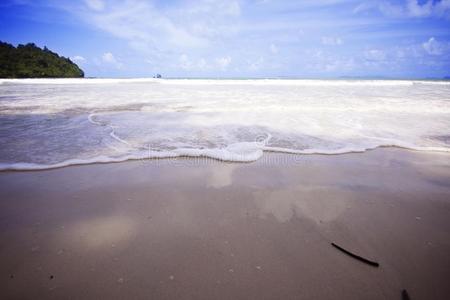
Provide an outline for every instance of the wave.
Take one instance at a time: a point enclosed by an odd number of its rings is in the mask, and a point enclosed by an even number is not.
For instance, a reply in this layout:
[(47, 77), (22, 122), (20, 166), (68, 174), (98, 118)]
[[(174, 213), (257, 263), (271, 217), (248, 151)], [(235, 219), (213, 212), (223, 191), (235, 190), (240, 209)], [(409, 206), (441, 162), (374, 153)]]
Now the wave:
[(98, 163), (105, 163), (122, 162), (130, 160), (160, 159), (165, 158), (192, 157), (207, 157), (223, 161), (238, 162), (250, 162), (258, 160), (263, 154), (263, 150), (254, 146), (254, 143), (236, 143), (224, 148), (208, 149), (198, 149), (182, 148), (169, 151), (140, 151), (140, 153), (124, 155), (119, 157), (99, 156), (86, 159), (71, 159), (61, 162), (53, 164), (21, 163), (0, 163), (0, 171), (16, 170), (21, 171), (41, 170), (59, 168), (74, 165), (82, 165)]
[(277, 147), (264, 146), (260, 146), (256, 143), (243, 142), (230, 145), (224, 148), (204, 149), (197, 149), (183, 148), (167, 151), (142, 151), (138, 153), (125, 155), (118, 157), (103, 156), (98, 156), (86, 159), (71, 159), (53, 164), (26, 163), (22, 162), (14, 163), (0, 163), (0, 171), (34, 171), (61, 168), (70, 166), (109, 163), (115, 163), (127, 161), (180, 158), (184, 157), (189, 158), (197, 158), (201, 157), (215, 159), (221, 161), (243, 163), (247, 163), (256, 161), (262, 157), (265, 152), (270, 152), (300, 155), (339, 155), (353, 153), (360, 153), (386, 147), (399, 148), (416, 151), (439, 152), (443, 152), (450, 153), (450, 148), (440, 147), (420, 147), (402, 143), (392, 144), (382, 144), (374, 146), (362, 147), (346, 147), (338, 149), (308, 149), (300, 150)]
[(450, 85), (450, 81), (438, 80), (434, 81), (428, 80), (400, 80), (394, 79), (390, 80), (338, 79), (330, 79), (326, 80), (322, 79), (168, 79), (146, 78), (31, 78), (27, 79), (0, 79), (0, 84), (35, 84), (56, 85), (106, 84), (129, 83), (154, 83), (163, 84), (186, 85), (283, 85), (306, 86), (396, 86), (410, 86), (416, 84), (429, 84)]
[[(310, 154), (339, 154), (365, 151), (381, 147), (398, 147), (421, 151), (438, 151), (449, 152), (450, 144), (448, 129), (450, 125), (449, 82), (398, 80), (319, 80), (281, 79), (176, 79), (134, 78), (129, 79), (1, 79), (0, 96), (0, 133), (3, 143), (0, 149), (0, 170), (38, 170), (83, 164), (116, 162), (141, 159), (185, 157), (206, 157), (225, 161), (248, 162), (257, 160), (266, 152), (277, 152), (301, 155)], [(45, 86), (52, 83), (68, 85), (64, 86)], [(22, 88), (21, 83), (37, 83)], [(94, 85), (103, 83), (112, 85)], [(274, 85), (290, 85), (284, 87)]]
[(160, 81), (160, 79), (152, 78), (29, 78), (25, 79), (0, 79), (0, 84), (34, 84), (57, 85), (80, 84), (106, 84), (129, 83), (154, 83)]
[(119, 142), (128, 146), (130, 146), (132, 145), (125, 140), (119, 137), (116, 133), (113, 126), (95, 120), (94, 117), (100, 113), (92, 113), (88, 115), (88, 121), (92, 124), (99, 126), (108, 126), (110, 130), (109, 135), (115, 140)]

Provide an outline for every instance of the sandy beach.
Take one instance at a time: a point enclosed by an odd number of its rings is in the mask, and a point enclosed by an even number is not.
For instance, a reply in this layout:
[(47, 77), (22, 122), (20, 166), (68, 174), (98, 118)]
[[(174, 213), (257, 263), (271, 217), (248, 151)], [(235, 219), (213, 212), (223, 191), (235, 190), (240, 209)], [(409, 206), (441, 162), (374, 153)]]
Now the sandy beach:
[(93, 300), (127, 299), (182, 300), (387, 300), (450, 299), (450, 0), (332, 0), (280, 1), (258, 0), (74, 0), (1, 0), (0, 5), (0, 229), (0, 300), (68, 299)]
[[(412, 299), (446, 299), (450, 292), (450, 154), (417, 152), (393, 148), (382, 148), (359, 154), (327, 155), (295, 155), (266, 153), (262, 159), (252, 163), (229, 163), (208, 159), (185, 158), (135, 161), (120, 163), (85, 165), (42, 171), (0, 172), (0, 225), (1, 299), (338, 299), (401, 299), (401, 290), (406, 289)], [(363, 263), (330, 246), (333, 242), (361, 256), (379, 263), (378, 269)]]

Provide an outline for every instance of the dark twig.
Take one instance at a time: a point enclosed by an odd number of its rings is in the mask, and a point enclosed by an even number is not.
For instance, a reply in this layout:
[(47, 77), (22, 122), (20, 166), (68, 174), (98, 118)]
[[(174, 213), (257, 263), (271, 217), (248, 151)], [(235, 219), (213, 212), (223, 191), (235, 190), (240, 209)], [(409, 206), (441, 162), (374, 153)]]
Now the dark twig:
[(350, 256), (363, 262), (372, 266), (377, 267), (380, 265), (377, 262), (371, 261), (367, 259), (352, 253), (334, 243), (331, 243), (331, 245), (343, 252)]
[(410, 300), (410, 298), (408, 293), (404, 288), (402, 291), (402, 300)]

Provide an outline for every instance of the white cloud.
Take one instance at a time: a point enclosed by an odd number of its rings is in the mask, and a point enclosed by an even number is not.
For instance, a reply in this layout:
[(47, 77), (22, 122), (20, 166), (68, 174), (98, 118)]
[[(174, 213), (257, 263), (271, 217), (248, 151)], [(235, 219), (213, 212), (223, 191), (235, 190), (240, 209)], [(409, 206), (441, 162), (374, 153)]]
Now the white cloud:
[(192, 67), (192, 62), (191, 62), (186, 54), (181, 54), (179, 58), (179, 64), (182, 69), (186, 70), (190, 70)]
[(386, 56), (386, 54), (383, 50), (375, 49), (369, 49), (364, 52), (364, 56), (366, 60), (371, 61), (381, 61), (385, 60)]
[(356, 65), (355, 61), (351, 58), (349, 59), (338, 59), (334, 61), (328, 63), (324, 65), (324, 71), (329, 72), (334, 72), (338, 71), (340, 72), (344, 71), (346, 72), (350, 71), (354, 69)]
[(111, 52), (107, 52), (102, 55), (102, 60), (107, 63), (116, 63), (116, 60), (114, 56)]
[(240, 7), (239, 2), (235, 1), (228, 1), (228, 9), (226, 10), (230, 15), (234, 15), (235, 16), (240, 15), (241, 11)]
[(337, 37), (322, 37), (321, 40), (322, 44), (326, 45), (335, 46), (343, 44), (343, 42), (341, 38)]
[(228, 16), (238, 16), (241, 14), (241, 10), (240, 5), (238, 1), (226, 0), (202, 0), (194, 2), (188, 2), (188, 6), (184, 8), (184, 12), (190, 14), (220, 14)]
[(437, 16), (442, 17), (450, 18), (450, 0), (443, 0), (434, 4), (434, 12)]
[(241, 9), (238, 1), (224, 1), (226, 2), (221, 2), (222, 7), (219, 7), (223, 12), (231, 16), (239, 16), (241, 13)]
[(402, 17), (406, 15), (405, 9), (406, 8), (400, 5), (392, 4), (390, 2), (384, 1), (373, 1), (371, 2), (364, 2), (360, 4), (353, 9), (353, 13), (357, 14), (371, 10), (378, 10), (384, 15), (390, 17)]
[(443, 52), (443, 46), (437, 41), (436, 41), (434, 37), (431, 37), (428, 41), (423, 43), (422, 46), (425, 51), (430, 55), (441, 55)]
[(407, 3), (407, 10), (409, 15), (413, 17), (425, 17), (431, 15), (433, 7), (433, 3), (430, 0), (423, 4), (422, 5), (418, 3), (418, 0), (408, 0)]
[(84, 0), (84, 1), (89, 8), (95, 11), (102, 11), (105, 7), (105, 5), (103, 1), (101, 0)]
[(85, 0), (90, 10), (80, 9), (77, 12), (80, 17), (97, 28), (128, 41), (129, 45), (135, 49), (146, 54), (162, 53), (175, 50), (178, 54), (190, 49), (202, 49), (210, 46), (214, 43), (221, 43), (223, 38), (236, 34), (237, 26), (233, 21), (241, 15), (241, 9), (239, 1), (225, 0), (182, 1), (175, 6), (171, 5), (156, 5), (154, 1), (138, 0), (118, 1), (107, 6), (108, 10), (101, 0)]
[(101, 59), (104, 64), (111, 65), (119, 69), (121, 69), (123, 65), (119, 60), (115, 58), (113, 54), (111, 52), (107, 52), (103, 54)]
[(203, 58), (202, 58), (198, 61), (197, 65), (200, 70), (205, 70), (209, 68), (209, 67), (205, 59)]
[(83, 62), (87, 60), (83, 57), (78, 55), (77, 55), (70, 58), (70, 59), (75, 62)]
[(353, 70), (358, 66), (358, 62), (351, 57), (347, 57), (340, 55), (336, 55), (335, 51), (332, 51), (325, 49), (321, 50), (312, 50), (304, 52), (308, 56), (308, 60), (305, 64), (306, 69), (315, 73), (321, 73), (325, 72), (329, 75), (334, 73), (349, 72)]
[(216, 62), (220, 69), (224, 71), (227, 69), (231, 62), (231, 59), (228, 55), (227, 57), (223, 57), (216, 59)]
[(273, 54), (277, 54), (279, 51), (278, 47), (276, 45), (272, 44), (271, 44), (269, 48), (270, 52)]
[(191, 71), (203, 71), (211, 69), (211, 65), (208, 63), (206, 59), (202, 58), (201, 58), (197, 60), (192, 60), (185, 54), (183, 54), (179, 56), (179, 62), (178, 67), (179, 67), (184, 70)]
[[(72, 7), (78, 16), (94, 30), (100, 30), (120, 41), (113, 43), (117, 48), (104, 48), (97, 57), (98, 67), (94, 56), (88, 58), (87, 67), (92, 66), (99, 70), (110, 71), (113, 67), (126, 62), (123, 74), (131, 74), (136, 70), (140, 75), (152, 69), (173, 76), (184, 74), (212, 76), (217, 73), (246, 76), (245, 72), (259, 76), (271, 75), (306, 76), (326, 71), (336, 74), (350, 72), (363, 74), (367, 70), (381, 74), (389, 71), (389, 67), (397, 62), (399, 70), (423, 72), (418, 66), (420, 61), (441, 60), (448, 65), (450, 44), (446, 40), (445, 20), (419, 20), (410, 18), (447, 17), (450, 7), (450, 0), (378, 0), (326, 0), (280, 1), (268, 0), (257, 8), (258, 12), (252, 11), (255, 0), (185, 0), (169, 1), (139, 0), (83, 0), (63, 5), (68, 13)], [(352, 11), (363, 15), (352, 15), (349, 6), (361, 4)], [(329, 6), (336, 5), (336, 9), (322, 9)], [(429, 39), (433, 35), (437, 40)], [(311, 53), (319, 50), (323, 52)]]
[(353, 9), (353, 13), (358, 13), (373, 9), (378, 9), (383, 14), (389, 17), (401, 18), (412, 17), (416, 18), (433, 17), (441, 17), (450, 18), (450, 0), (443, 0), (439, 1), (428, 0), (423, 3), (417, 0), (406, 0), (404, 4), (391, 3), (391, 1), (380, 1), (364, 2)]
[(256, 61), (252, 61), (248, 63), (248, 69), (251, 71), (256, 71), (260, 70), (263, 66), (264, 62), (264, 59), (261, 55)]
[(186, 48), (194, 47), (202, 47), (207, 45), (207, 40), (202, 37), (196, 36), (187, 31), (185, 27), (176, 25), (171, 19), (153, 9), (149, 3), (138, 1), (132, 5), (127, 6), (127, 2), (122, 6), (118, 6), (111, 12), (104, 14), (97, 14), (93, 16), (92, 21), (98, 27), (118, 37), (126, 39), (132, 43), (149, 47), (153, 49), (154, 47), (161, 48), (161, 47), (170, 49), (174, 46)]

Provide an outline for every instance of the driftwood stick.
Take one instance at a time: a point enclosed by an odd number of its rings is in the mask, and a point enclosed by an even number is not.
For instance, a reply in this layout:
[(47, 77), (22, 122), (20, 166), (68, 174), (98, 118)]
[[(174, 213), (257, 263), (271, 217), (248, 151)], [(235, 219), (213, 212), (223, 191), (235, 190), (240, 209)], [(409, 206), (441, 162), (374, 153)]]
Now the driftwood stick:
[(378, 263), (367, 259), (352, 253), (349, 251), (341, 247), (334, 243), (331, 243), (331, 245), (343, 252), (350, 256), (363, 262), (370, 265), (375, 267), (379, 267), (379, 265)]

